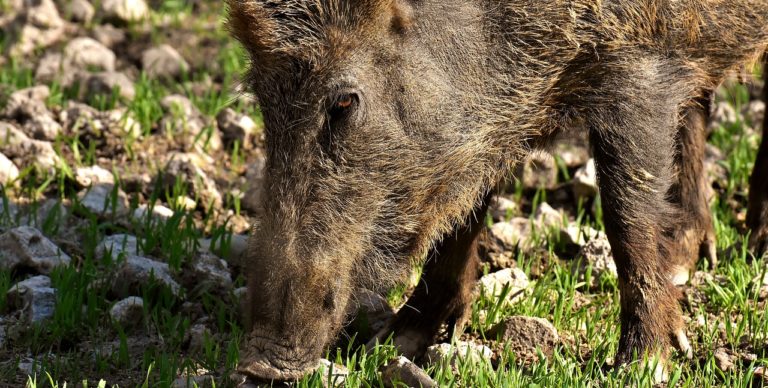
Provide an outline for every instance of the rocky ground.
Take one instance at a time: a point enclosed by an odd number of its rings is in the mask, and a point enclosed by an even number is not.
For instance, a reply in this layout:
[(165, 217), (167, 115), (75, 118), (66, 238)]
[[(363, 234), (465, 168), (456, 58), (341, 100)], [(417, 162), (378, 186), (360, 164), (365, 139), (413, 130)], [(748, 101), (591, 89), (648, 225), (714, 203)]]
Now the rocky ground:
[[(258, 109), (236, 85), (245, 65), (243, 51), (223, 32), (221, 3), (204, 1), (84, 0), (0, 0), (0, 261), (0, 385), (55, 386), (85, 382), (125, 386), (229, 386), (241, 382), (234, 372), (242, 331), (238, 307), (245, 290), (239, 259), (250, 223), (257, 221), (262, 166), (262, 125)], [(488, 216), (489, 234), (483, 246), (484, 272), (479, 278), (470, 325), (460, 338), (444, 338), (420, 360), (407, 360), (386, 344), (367, 354), (357, 350), (403, 303), (418, 276), (383, 297), (360, 290), (357, 319), (352, 322), (337, 349), (330, 349), (326, 364), (299, 385), (393, 386), (396, 380), (408, 386), (580, 385), (595, 382), (618, 385), (650, 383), (652, 376), (638, 368), (610, 368), (618, 337), (615, 268), (604, 232), (594, 165), (584, 138), (560, 139), (551, 154), (534, 154), (501, 189)], [(670, 371), (671, 384), (691, 386), (763, 383), (768, 320), (764, 311), (768, 290), (767, 268), (742, 249), (747, 182), (756, 151), (765, 104), (755, 98), (761, 89), (733, 84), (720, 91), (713, 113), (712, 136), (706, 160), (722, 261), (714, 271), (705, 271), (705, 262), (682, 287), (689, 334), (696, 352), (694, 362), (676, 358), (680, 366)]]

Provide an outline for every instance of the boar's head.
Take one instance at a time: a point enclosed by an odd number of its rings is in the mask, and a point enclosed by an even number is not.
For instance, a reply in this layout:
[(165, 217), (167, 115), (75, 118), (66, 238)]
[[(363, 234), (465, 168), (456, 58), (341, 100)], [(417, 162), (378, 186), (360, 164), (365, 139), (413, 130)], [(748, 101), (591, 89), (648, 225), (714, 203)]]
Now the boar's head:
[(507, 168), (509, 147), (501, 146), (490, 130), (499, 118), (486, 107), (494, 104), (487, 75), (492, 69), (487, 57), (481, 11), (464, 2), (417, 0), (229, 0), (229, 30), (247, 49), (251, 65), (244, 84), (261, 106), (265, 126), (266, 162), (263, 192), (263, 217), (254, 228), (245, 264), (248, 281), (248, 312), (251, 327), (243, 350), (240, 371), (265, 379), (296, 379), (311, 369), (342, 327), (355, 287), (384, 290), (410, 270), (413, 260), (422, 257), (432, 245), (464, 219)]

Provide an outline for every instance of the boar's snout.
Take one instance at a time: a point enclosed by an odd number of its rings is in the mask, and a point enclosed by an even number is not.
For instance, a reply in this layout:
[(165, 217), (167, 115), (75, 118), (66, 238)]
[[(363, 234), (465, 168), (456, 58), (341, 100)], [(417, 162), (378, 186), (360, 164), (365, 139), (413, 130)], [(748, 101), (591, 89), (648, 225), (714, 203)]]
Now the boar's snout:
[(349, 295), (344, 277), (325, 265), (308, 260), (275, 260), (268, 258), (276, 256), (271, 254), (251, 262), (252, 273), (248, 281), (248, 302), (247, 311), (250, 327), (241, 355), (239, 368), (240, 372), (259, 379), (287, 381), (298, 379), (316, 368), (325, 348), (337, 335), (345, 318)]
[(287, 342), (282, 343), (275, 339), (275, 335), (267, 334), (255, 328), (248, 336), (244, 357), (238, 368), (239, 372), (260, 379), (266, 380), (289, 381), (296, 380), (315, 369), (318, 364), (318, 358), (313, 347), (309, 346)]

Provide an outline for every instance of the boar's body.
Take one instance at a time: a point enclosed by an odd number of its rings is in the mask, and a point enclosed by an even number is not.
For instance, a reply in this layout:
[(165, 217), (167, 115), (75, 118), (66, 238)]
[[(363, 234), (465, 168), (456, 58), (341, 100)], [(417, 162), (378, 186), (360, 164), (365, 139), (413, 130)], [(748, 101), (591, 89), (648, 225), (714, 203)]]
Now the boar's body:
[[(267, 159), (264, 186), (263, 216), (254, 232), (248, 254), (250, 332), (240, 366), (242, 372), (266, 379), (295, 379), (313, 367), (323, 349), (339, 331), (355, 287), (385, 287), (408, 271), (412, 258), (428, 257), (422, 282), (390, 328), (403, 352), (416, 355), (428, 345), (444, 321), (461, 328), (477, 271), (477, 240), (491, 189), (530, 151), (545, 146), (558, 132), (586, 127), (594, 148), (607, 232), (617, 262), (621, 297), (621, 337), (618, 362), (628, 362), (634, 352), (666, 351), (672, 342), (689, 351), (671, 278), (677, 270), (687, 270), (702, 251), (714, 260), (714, 234), (702, 187), (701, 169), (709, 95), (729, 72), (758, 57), (768, 45), (768, 0), (614, 0), (531, 1), (527, 0), (228, 0), (230, 31), (247, 47), (252, 63), (246, 82), (261, 106), (265, 122)], [(750, 208), (756, 235), (766, 236), (765, 196), (759, 196)]]

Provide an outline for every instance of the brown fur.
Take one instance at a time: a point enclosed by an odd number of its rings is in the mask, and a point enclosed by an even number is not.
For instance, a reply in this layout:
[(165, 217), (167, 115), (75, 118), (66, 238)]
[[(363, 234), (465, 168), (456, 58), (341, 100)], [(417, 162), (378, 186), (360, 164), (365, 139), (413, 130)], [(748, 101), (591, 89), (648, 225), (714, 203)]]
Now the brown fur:
[[(430, 263), (425, 279), (452, 284), (444, 274), (463, 275), (473, 253), (462, 260), (443, 252), (449, 241), (475, 241), (465, 227), (490, 190), (529, 152), (545, 146), (557, 133), (586, 125), (594, 148), (607, 231), (619, 270), (622, 332), (618, 360), (626, 363), (634, 352), (659, 350), (663, 353), (682, 327), (676, 291), (669, 278), (675, 264), (690, 263), (698, 245), (710, 243), (711, 227), (699, 195), (701, 164), (685, 156), (697, 157), (703, 147), (698, 105), (729, 73), (757, 57), (768, 44), (768, 0), (559, 0), (546, 2), (530, 0), (230, 0), (230, 30), (249, 50), (252, 65), (246, 82), (260, 103), (265, 118), (267, 159), (264, 214), (250, 245), (249, 291), (253, 330), (240, 370), (265, 378), (296, 378), (310, 365), (338, 330), (355, 286), (384, 288), (407, 272), (412, 260), (432, 251), (450, 264)], [(329, 108), (340, 93), (356, 95), (360, 102), (340, 120), (333, 121)], [(436, 321), (460, 314), (448, 306), (466, 305), (462, 290), (436, 311)], [(427, 343), (439, 321), (419, 331)], [(403, 312), (394, 327), (409, 320)]]

